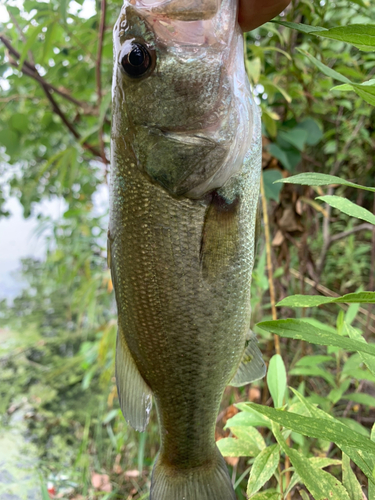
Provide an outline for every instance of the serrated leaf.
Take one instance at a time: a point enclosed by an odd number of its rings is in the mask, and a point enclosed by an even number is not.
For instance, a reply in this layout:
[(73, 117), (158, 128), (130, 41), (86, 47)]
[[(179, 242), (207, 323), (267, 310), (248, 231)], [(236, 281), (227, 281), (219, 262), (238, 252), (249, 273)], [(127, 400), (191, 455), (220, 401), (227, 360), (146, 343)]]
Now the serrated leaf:
[(372, 304), (375, 303), (375, 292), (357, 292), (353, 293), (347, 294), (341, 297), (327, 297), (319, 296), (299, 295), (299, 294), (287, 297), (276, 304), (279, 307), (313, 307), (318, 306), (329, 303), (347, 303), (351, 304), (360, 303), (368, 303)]
[(311, 343), (319, 345), (326, 345), (338, 347), (351, 351), (363, 352), (375, 356), (375, 345), (364, 343), (360, 341), (346, 338), (337, 334), (333, 334), (325, 330), (315, 327), (307, 321), (298, 319), (283, 319), (285, 320), (267, 321), (258, 323), (259, 327), (264, 330), (282, 337), (291, 338), (298, 340), (304, 340)]
[(364, 208), (356, 204), (345, 198), (339, 196), (331, 195), (326, 195), (315, 198), (322, 201), (348, 215), (354, 217), (358, 218), (375, 225), (375, 216), (371, 212)]
[(337, 40), (351, 44), (363, 51), (375, 51), (375, 25), (369, 24), (354, 24), (352, 25), (342, 26), (331, 28), (325, 31), (316, 31), (313, 33), (317, 36)]
[(285, 367), (282, 357), (278, 353), (270, 359), (267, 375), (267, 384), (275, 407), (282, 407), (287, 385), (287, 379)]
[(350, 499), (343, 485), (335, 478), (332, 475), (316, 466), (307, 458), (288, 446), (277, 425), (273, 425), (273, 432), (277, 440), (284, 452), (289, 458), (296, 472), (300, 477), (302, 481), (310, 492), (315, 500), (327, 500), (328, 498), (331, 500), (350, 500)]
[(256, 458), (251, 469), (247, 490), (247, 495), (251, 497), (271, 478), (278, 466), (280, 457), (280, 448), (278, 444), (275, 444), (264, 449)]
[(304, 185), (313, 186), (318, 186), (334, 184), (338, 184), (365, 190), (375, 192), (375, 187), (371, 187), (363, 186), (357, 184), (335, 176), (319, 173), (309, 172), (307, 173), (303, 173), (292, 176), (275, 181), (277, 183), (287, 183)]

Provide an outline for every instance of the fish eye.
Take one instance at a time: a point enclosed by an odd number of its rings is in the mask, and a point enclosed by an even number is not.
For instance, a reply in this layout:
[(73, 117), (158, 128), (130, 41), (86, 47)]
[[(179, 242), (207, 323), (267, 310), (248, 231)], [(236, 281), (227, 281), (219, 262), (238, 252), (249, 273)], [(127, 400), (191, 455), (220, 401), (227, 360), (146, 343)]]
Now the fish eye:
[(121, 55), (121, 65), (124, 71), (129, 77), (134, 78), (138, 78), (143, 76), (152, 68), (153, 64), (153, 58), (151, 53), (147, 46), (138, 42), (132, 41), (124, 45), (123, 52)]

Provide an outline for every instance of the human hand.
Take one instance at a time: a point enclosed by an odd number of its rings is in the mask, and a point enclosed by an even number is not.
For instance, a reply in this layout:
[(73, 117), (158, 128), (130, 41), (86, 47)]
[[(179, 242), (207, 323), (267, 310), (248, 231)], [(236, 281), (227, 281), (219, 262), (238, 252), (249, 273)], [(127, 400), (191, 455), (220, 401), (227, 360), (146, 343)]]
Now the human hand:
[(243, 31), (250, 31), (270, 20), (284, 10), (289, 4), (291, 0), (239, 0), (239, 23)]

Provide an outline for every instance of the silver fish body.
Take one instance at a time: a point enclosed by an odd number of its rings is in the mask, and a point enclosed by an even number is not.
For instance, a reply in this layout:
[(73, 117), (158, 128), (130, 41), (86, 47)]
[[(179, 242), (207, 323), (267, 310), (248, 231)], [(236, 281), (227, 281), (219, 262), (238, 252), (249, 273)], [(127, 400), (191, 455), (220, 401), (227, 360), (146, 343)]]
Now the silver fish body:
[(116, 374), (120, 404), (126, 420), (139, 431), (147, 426), (153, 396), (156, 404), (161, 434), (161, 448), (153, 473), (151, 488), (151, 500), (231, 500), (236, 499), (224, 461), (215, 444), (214, 434), (216, 417), (225, 385), (243, 385), (264, 376), (265, 366), (253, 337), (248, 336), (250, 321), (250, 287), (254, 256), (254, 236), (259, 188), (261, 156), (261, 137), (259, 113), (253, 101), (243, 64), (243, 39), (236, 21), (236, 0), (191, 0), (184, 11), (182, 0), (128, 0), (124, 5), (114, 31), (113, 123), (112, 127), (111, 202), (108, 253), (118, 308), (119, 322), (116, 359)]

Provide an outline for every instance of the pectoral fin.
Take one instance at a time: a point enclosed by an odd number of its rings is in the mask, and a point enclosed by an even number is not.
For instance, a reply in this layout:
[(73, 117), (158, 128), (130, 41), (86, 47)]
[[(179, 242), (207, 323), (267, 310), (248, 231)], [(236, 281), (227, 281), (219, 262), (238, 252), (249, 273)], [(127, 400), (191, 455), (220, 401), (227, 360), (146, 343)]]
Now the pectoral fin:
[(266, 367), (261, 352), (257, 346), (257, 340), (253, 332), (250, 331), (250, 338), (247, 342), (241, 362), (235, 375), (229, 385), (239, 387), (250, 383), (264, 377), (266, 373)]
[(235, 199), (232, 203), (227, 203), (216, 191), (213, 196), (210, 206), (208, 207), (203, 228), (201, 247), (201, 265), (203, 277), (208, 280), (213, 279), (221, 272), (228, 268), (229, 264), (235, 261), (237, 257), (239, 237), (239, 231), (238, 220), (240, 205), (239, 199)]
[(121, 409), (125, 419), (132, 427), (138, 431), (143, 432), (148, 424), (150, 412), (152, 407), (152, 392), (141, 376), (127, 345), (123, 334), (119, 328), (117, 336), (116, 355), (116, 379), (118, 395)]

